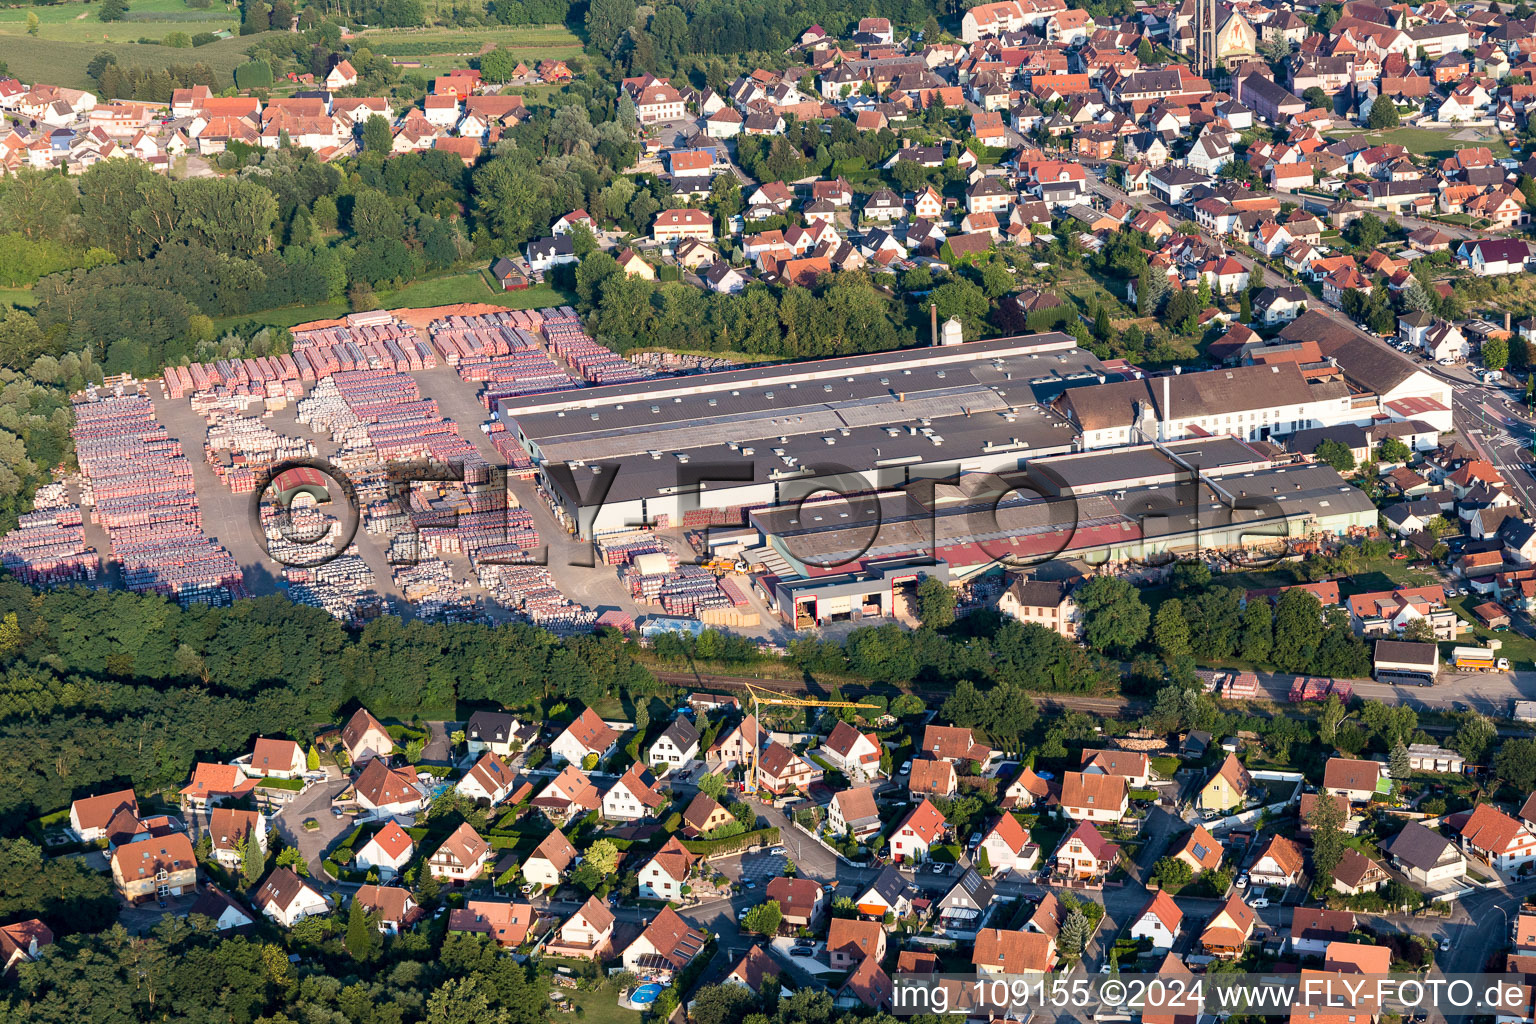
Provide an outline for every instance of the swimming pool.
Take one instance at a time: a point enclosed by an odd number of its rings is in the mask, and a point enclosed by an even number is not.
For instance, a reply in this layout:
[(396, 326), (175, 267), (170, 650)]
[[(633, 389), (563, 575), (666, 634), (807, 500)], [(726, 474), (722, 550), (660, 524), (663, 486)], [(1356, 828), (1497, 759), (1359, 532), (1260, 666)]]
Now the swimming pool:
[(661, 985), (653, 983), (648, 983), (638, 987), (629, 995), (629, 1002), (634, 1006), (648, 1006), (655, 1002), (663, 989)]

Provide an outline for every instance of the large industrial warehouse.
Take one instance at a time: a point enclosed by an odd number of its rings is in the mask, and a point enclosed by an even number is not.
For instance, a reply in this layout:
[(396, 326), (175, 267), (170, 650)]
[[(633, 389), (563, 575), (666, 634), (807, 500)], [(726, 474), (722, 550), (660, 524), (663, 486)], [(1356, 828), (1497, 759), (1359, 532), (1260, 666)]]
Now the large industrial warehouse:
[(802, 500), (818, 493), (897, 488), (914, 479), (953, 476), (961, 472), (1015, 470), (1029, 458), (1072, 451), (1078, 431), (1049, 405), (1068, 387), (1097, 385), (1108, 378), (1101, 363), (1066, 334), (1049, 333), (944, 346), (743, 369), (505, 399), (497, 403), (497, 416), (539, 465), (541, 481), (586, 537), (647, 522), (675, 526), (700, 520), (691, 511), (729, 512)]

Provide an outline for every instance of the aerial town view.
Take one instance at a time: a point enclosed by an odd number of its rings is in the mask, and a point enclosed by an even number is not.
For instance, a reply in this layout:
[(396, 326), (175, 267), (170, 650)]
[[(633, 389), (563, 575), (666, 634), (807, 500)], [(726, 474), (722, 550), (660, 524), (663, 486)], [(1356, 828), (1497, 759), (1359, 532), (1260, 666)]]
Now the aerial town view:
[(9, 0), (0, 22), (0, 1024), (545, 1024), (566, 1015), (600, 1024), (1184, 1024), (1536, 1024), (1536, 11), (1524, 0), (1003, 0), (981, 4), (900, 0)]

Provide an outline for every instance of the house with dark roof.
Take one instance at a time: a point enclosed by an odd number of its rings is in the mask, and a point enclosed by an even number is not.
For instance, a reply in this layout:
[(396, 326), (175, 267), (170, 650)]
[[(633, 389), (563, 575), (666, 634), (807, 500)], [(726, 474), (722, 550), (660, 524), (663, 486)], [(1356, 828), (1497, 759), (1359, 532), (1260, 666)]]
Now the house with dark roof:
[(1410, 882), (1424, 889), (1433, 890), (1443, 888), (1460, 880), (1466, 871), (1466, 859), (1451, 841), (1419, 822), (1411, 822), (1384, 847), (1393, 866), (1405, 875)]

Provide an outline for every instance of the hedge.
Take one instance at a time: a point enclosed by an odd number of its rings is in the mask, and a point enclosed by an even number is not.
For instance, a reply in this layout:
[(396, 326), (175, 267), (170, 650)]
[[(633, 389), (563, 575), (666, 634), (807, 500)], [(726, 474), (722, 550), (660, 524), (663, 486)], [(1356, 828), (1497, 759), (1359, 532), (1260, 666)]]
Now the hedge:
[(684, 848), (693, 854), (706, 857), (737, 852), (755, 845), (768, 845), (777, 844), (780, 840), (780, 831), (777, 826), (715, 840), (681, 841)]

